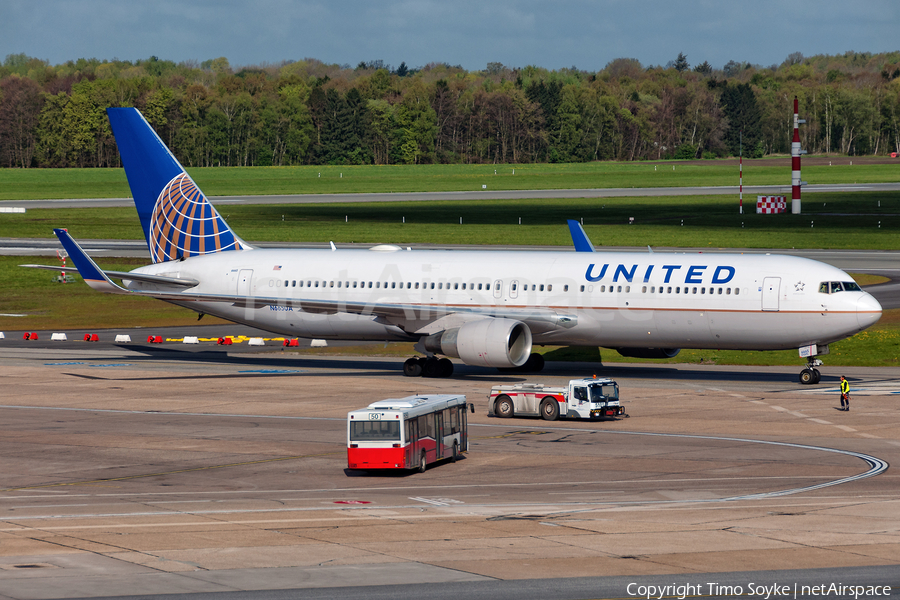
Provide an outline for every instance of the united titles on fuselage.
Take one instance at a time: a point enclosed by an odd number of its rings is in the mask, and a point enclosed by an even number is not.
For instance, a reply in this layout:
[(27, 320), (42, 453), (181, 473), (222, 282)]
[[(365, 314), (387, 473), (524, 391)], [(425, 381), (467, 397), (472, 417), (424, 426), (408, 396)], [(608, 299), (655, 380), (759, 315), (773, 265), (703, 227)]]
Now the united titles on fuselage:
[[(616, 265), (614, 270), (610, 271), (610, 264), (604, 264), (599, 267), (599, 273), (597, 265), (592, 263), (588, 265), (585, 275), (586, 280), (590, 282), (599, 282), (611, 271), (612, 283), (618, 282), (620, 278), (626, 282), (632, 282), (638, 270), (638, 264), (629, 266), (622, 264)], [(684, 275), (683, 284), (704, 284), (703, 278), (709, 265), (675, 265), (667, 264), (660, 267), (665, 273), (664, 284), (672, 283), (673, 274), (678, 280), (680, 274)], [(720, 285), (729, 283), (735, 277), (735, 268), (731, 266), (719, 265), (712, 272), (711, 284)], [(643, 274), (643, 283), (649, 283), (651, 275), (656, 265), (652, 264), (646, 267)]]

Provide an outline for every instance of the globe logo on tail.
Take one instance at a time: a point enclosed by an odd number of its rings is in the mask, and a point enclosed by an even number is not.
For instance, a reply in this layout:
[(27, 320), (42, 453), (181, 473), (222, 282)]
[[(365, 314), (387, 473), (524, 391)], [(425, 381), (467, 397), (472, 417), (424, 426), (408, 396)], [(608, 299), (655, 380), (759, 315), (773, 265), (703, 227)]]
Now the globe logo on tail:
[(164, 187), (155, 203), (150, 222), (150, 252), (154, 263), (163, 262), (229, 250), (243, 250), (244, 246), (195, 184), (185, 172), (181, 172)]

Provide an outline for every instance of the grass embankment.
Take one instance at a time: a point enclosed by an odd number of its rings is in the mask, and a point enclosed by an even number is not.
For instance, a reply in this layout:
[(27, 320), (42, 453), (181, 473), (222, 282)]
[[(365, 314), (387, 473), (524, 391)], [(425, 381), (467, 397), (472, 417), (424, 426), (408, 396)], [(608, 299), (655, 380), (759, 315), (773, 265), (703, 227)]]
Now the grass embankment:
[[(495, 244), (565, 246), (572, 245), (565, 219), (582, 219), (587, 232), (596, 246), (748, 248), (824, 248), (895, 249), (900, 245), (896, 233), (900, 223), (900, 194), (889, 192), (807, 194), (803, 214), (758, 215), (747, 199), (744, 215), (738, 214), (736, 197), (716, 196), (640, 197), (585, 199), (546, 199), (376, 203), (221, 206), (221, 213), (236, 232), (247, 241), (425, 244)], [(32, 209), (23, 214), (0, 214), (0, 237), (52, 237), (52, 228), (65, 226), (76, 239), (142, 239), (143, 235), (133, 208), (101, 209)]]
[[(257, 195), (460, 191), (493, 190), (576, 189), (647, 187), (732, 186), (738, 185), (738, 169), (734, 161), (650, 161), (637, 163), (600, 162), (571, 164), (331, 166), (189, 168), (189, 173), (208, 196)], [(0, 169), (0, 200), (54, 199), (59, 198), (111, 198), (131, 196), (123, 169)], [(818, 184), (835, 183), (869, 183), (897, 181), (896, 165), (871, 164), (846, 158), (834, 158), (833, 166), (807, 164), (803, 169), (804, 179)], [(790, 158), (745, 160), (743, 164), (743, 185), (790, 185)]]

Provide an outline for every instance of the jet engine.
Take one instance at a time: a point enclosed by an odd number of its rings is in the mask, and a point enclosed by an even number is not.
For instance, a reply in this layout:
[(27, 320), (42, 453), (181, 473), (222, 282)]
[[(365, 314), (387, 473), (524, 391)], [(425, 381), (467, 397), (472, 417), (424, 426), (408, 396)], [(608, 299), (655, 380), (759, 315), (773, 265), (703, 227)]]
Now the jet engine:
[(676, 348), (615, 348), (620, 355), (627, 357), (650, 359), (665, 359), (672, 358), (679, 354), (680, 349)]
[(518, 367), (524, 364), (530, 356), (532, 347), (532, 338), (531, 331), (525, 323), (515, 320), (499, 318), (486, 318), (466, 323), (460, 327), (447, 330), (427, 336), (424, 340), (424, 346), (427, 351), (447, 356), (460, 358), (463, 362), (469, 365), (501, 368)]

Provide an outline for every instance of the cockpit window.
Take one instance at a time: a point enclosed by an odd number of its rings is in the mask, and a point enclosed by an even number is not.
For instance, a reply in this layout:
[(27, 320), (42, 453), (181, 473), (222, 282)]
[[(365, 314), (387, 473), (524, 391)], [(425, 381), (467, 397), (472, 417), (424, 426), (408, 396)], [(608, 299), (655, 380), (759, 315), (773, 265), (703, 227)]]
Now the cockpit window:
[(820, 293), (831, 294), (843, 291), (862, 291), (860, 287), (857, 283), (850, 281), (852, 282), (824, 282), (820, 283), (819, 291)]

